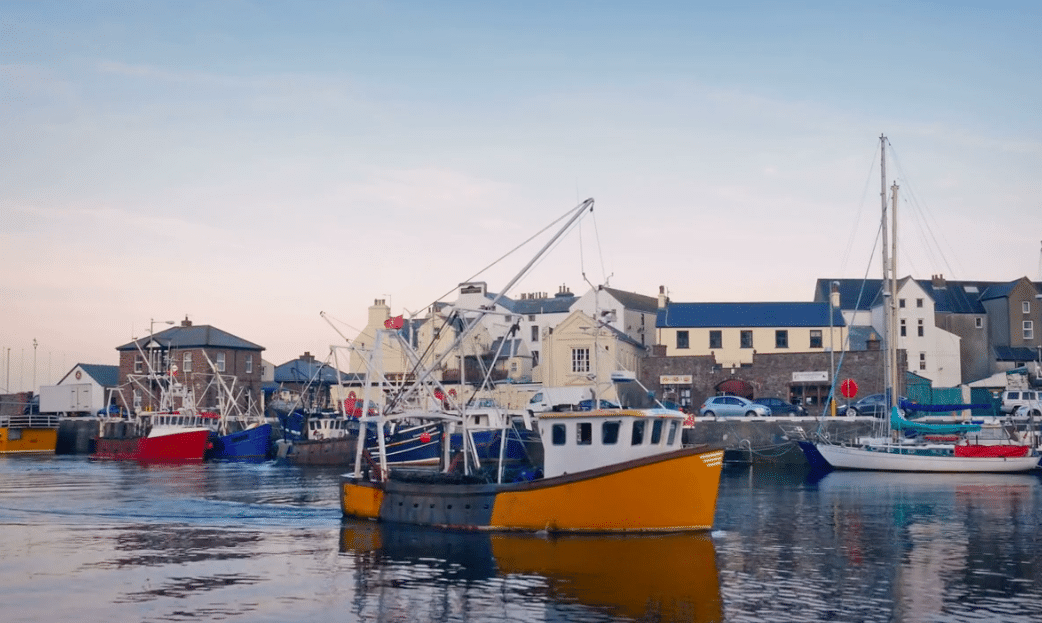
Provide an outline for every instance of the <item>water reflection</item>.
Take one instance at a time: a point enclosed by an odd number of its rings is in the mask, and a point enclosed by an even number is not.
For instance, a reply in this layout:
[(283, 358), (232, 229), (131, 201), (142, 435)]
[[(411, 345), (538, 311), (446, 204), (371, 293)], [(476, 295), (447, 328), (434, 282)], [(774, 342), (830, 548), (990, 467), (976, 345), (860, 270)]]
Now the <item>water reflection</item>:
[[(501, 605), (529, 607), (540, 603), (545, 612), (524, 615), (512, 609), (513, 616), (491, 616), (497, 619), (539, 620), (609, 620), (597, 616), (651, 621), (721, 621), (723, 610), (713, 543), (707, 534), (687, 534), (628, 536), (573, 536), (546, 538), (535, 535), (464, 533), (431, 530), (416, 527), (346, 521), (341, 529), (340, 552), (351, 557), (357, 570), (356, 582), (365, 598), (380, 602), (380, 611), (385, 611), (400, 598), (402, 589), (426, 587), (436, 593), (452, 595), (458, 600), (459, 615), (474, 614), (497, 608), (489, 594), (497, 594)], [(448, 620), (456, 617), (442, 616), (431, 620)]]

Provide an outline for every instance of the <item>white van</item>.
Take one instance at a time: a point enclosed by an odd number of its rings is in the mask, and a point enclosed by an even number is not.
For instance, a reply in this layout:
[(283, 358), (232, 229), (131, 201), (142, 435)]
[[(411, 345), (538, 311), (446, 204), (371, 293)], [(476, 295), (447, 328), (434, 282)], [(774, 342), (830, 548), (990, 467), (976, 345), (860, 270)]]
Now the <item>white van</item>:
[(593, 386), (567, 386), (565, 387), (548, 387), (538, 390), (529, 401), (527, 409), (531, 414), (538, 414), (558, 410), (570, 410), (577, 409), (580, 402), (584, 400), (592, 400)]

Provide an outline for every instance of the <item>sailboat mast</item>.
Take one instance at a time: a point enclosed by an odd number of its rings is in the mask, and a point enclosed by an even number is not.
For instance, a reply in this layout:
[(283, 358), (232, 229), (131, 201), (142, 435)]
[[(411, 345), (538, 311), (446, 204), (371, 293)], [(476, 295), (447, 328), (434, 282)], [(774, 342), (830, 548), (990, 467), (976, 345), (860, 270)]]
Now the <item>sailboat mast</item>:
[(888, 225), (888, 203), (887, 198), (885, 154), (886, 136), (881, 134), (880, 139), (881, 163), (881, 209), (882, 263), (883, 313), (883, 326), (885, 353), (883, 370), (885, 392), (888, 414), (892, 406), (891, 389), (894, 385), (892, 377), (893, 373), (890, 355), (894, 334), (892, 330), (892, 319), (894, 315), (893, 304), (893, 291), (891, 286), (889, 234)]
[(889, 408), (897, 405), (897, 395), (899, 391), (899, 384), (900, 374), (897, 357), (898, 343), (898, 311), (899, 307), (897, 297), (897, 224), (898, 186), (895, 182), (891, 187), (891, 242), (890, 295), (891, 315), (888, 330), (893, 337), (887, 353), (892, 378), (889, 404)]

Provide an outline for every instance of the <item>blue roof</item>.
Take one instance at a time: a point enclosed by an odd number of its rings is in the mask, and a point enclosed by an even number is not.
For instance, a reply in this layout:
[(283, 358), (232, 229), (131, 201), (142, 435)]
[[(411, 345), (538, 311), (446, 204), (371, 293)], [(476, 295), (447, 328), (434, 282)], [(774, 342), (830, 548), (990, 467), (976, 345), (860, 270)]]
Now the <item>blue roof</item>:
[[(816, 302), (749, 302), (744, 303), (669, 303), (665, 308), (659, 309), (656, 321), (656, 328), (707, 328), (730, 327), (738, 328), (767, 327), (830, 327), (828, 303)], [(831, 326), (845, 326), (841, 311), (837, 309), (832, 312)]]

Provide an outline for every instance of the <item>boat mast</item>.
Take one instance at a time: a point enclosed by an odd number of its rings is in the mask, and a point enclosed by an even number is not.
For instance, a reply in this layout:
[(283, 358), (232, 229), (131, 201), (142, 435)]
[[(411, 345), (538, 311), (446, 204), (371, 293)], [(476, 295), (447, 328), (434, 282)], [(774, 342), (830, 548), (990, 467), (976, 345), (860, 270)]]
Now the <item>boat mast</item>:
[(881, 226), (882, 242), (884, 329), (885, 356), (884, 361), (884, 381), (887, 410), (886, 422), (889, 422), (889, 413), (897, 403), (898, 380), (897, 349), (897, 237), (897, 212), (898, 186), (895, 182), (891, 188), (892, 205), (888, 219), (888, 198), (886, 182), (885, 152), (886, 140), (885, 135), (881, 135), (881, 198), (882, 220)]
[(886, 139), (884, 134), (880, 138), (881, 162), (881, 213), (883, 309), (883, 327), (885, 354), (883, 365), (885, 394), (888, 414), (892, 405), (890, 396), (893, 385), (891, 377), (890, 358), (889, 354), (893, 337), (891, 325), (893, 294), (890, 284), (890, 278), (889, 242), (887, 204), (885, 154)]

